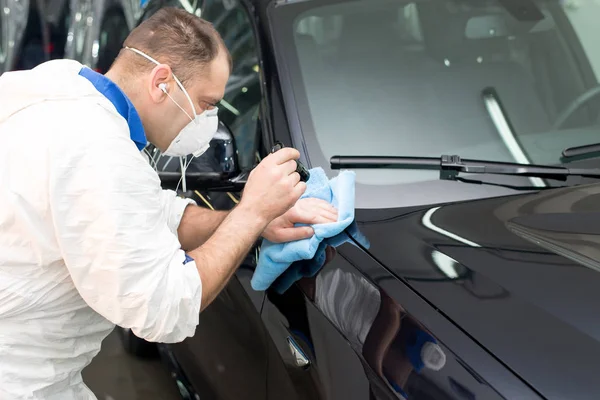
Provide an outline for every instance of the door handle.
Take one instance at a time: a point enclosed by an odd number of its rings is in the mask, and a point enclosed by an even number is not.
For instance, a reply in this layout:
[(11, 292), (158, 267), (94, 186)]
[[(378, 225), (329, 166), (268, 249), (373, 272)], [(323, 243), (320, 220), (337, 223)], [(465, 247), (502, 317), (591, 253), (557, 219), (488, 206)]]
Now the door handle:
[(290, 336), (288, 335), (287, 340), (289, 348), (294, 358), (296, 366), (304, 368), (310, 365), (310, 361), (304, 352), (300, 347), (296, 341)]

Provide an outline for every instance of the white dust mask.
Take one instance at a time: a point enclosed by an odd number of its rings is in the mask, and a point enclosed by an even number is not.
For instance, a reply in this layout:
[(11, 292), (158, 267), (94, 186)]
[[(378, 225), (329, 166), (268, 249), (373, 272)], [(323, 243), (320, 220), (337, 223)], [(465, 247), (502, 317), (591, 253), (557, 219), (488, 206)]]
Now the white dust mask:
[[(187, 98), (190, 104), (193, 113), (193, 117), (170, 96), (165, 87), (161, 88), (166, 95), (190, 118), (190, 123), (183, 128), (171, 143), (167, 149), (163, 154), (168, 156), (181, 157), (192, 154), (194, 157), (198, 157), (204, 153), (210, 146), (210, 142), (216, 133), (218, 126), (218, 109), (207, 110), (199, 115), (197, 115), (192, 101), (188, 93), (177, 77), (173, 74), (174, 79)], [(137, 49), (126, 47), (128, 49), (144, 57), (155, 64), (160, 65), (157, 61)]]

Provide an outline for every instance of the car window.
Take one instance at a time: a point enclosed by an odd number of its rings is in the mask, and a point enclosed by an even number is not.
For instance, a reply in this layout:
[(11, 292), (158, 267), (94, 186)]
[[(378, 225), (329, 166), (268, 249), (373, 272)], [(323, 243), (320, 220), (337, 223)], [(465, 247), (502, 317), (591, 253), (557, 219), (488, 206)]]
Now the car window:
[(597, 20), (600, 15), (600, 2), (596, 1), (575, 2), (569, 1), (565, 6), (565, 12), (577, 35), (588, 57), (594, 71), (596, 79), (600, 80), (600, 48), (597, 42), (598, 31)]
[[(498, 0), (472, 1), (437, 1), (343, 0), (334, 3), (310, 2), (280, 7), (299, 10), (277, 23), (291, 30), (286, 59), (291, 65), (294, 94), (298, 103), (303, 133), (307, 139), (311, 161), (325, 166), (332, 155), (389, 155), (437, 157), (443, 154), (457, 154), (466, 158), (558, 165), (563, 148), (598, 142), (600, 123), (600, 95), (586, 95), (599, 92), (600, 51), (598, 45), (600, 7), (597, 2), (566, 2), (555, 0), (535, 0), (520, 8)], [(361, 170), (357, 174), (357, 182), (369, 185), (397, 185), (437, 180), (439, 175), (436, 171)], [(571, 107), (583, 98), (579, 107)]]
[(259, 106), (261, 99), (258, 59), (258, 50), (249, 15), (243, 6), (236, 0), (206, 0), (201, 16), (212, 23), (222, 37), (231, 54), (233, 62), (233, 68), (222, 103), (219, 107), (219, 118), (231, 129), (237, 143), (239, 163), (242, 169), (249, 169), (255, 164), (255, 154), (257, 147), (259, 123)]

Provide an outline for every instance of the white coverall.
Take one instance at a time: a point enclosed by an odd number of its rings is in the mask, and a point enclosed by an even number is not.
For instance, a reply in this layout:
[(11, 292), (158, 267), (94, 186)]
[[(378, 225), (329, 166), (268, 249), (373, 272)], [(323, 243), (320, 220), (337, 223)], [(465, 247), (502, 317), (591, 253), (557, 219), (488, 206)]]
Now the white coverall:
[(99, 351), (101, 342), (117, 324), (150, 341), (178, 342), (194, 334), (199, 318), (201, 295), (201, 281), (194, 262), (187, 262), (176, 234), (184, 209), (191, 202), (161, 189), (159, 178), (130, 138), (128, 125), (113, 105), (90, 82), (78, 74), (83, 65), (73, 61), (59, 60), (43, 64), (31, 71), (7, 73), (0, 77), (0, 399), (43, 399), (47, 400), (96, 399), (82, 381), (81, 372)]

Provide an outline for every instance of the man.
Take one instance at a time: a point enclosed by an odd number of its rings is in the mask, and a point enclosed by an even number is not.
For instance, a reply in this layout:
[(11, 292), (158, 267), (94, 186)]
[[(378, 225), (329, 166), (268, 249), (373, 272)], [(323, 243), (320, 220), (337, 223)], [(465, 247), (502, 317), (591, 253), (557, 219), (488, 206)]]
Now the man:
[(274, 241), (288, 241), (312, 236), (310, 227), (293, 228), (295, 223), (319, 223), (337, 220), (336, 211), (326, 203), (312, 200), (297, 201), (306, 188), (294, 171), (299, 153), (288, 147), (266, 157), (251, 173), (239, 205), (229, 213), (213, 212), (198, 207), (168, 191), (161, 190), (158, 176), (140, 152), (149, 141), (169, 155), (202, 154), (216, 130), (216, 105), (223, 96), (232, 61), (220, 37), (210, 24), (184, 11), (164, 8), (133, 31), (126, 41), (123, 50), (105, 77), (71, 60), (50, 61), (30, 71), (7, 73), (0, 78), (0, 399), (95, 399), (81, 379), (81, 370), (88, 365), (115, 324), (132, 329), (135, 334), (149, 341), (176, 342), (193, 335), (201, 310), (216, 298), (260, 234)]

